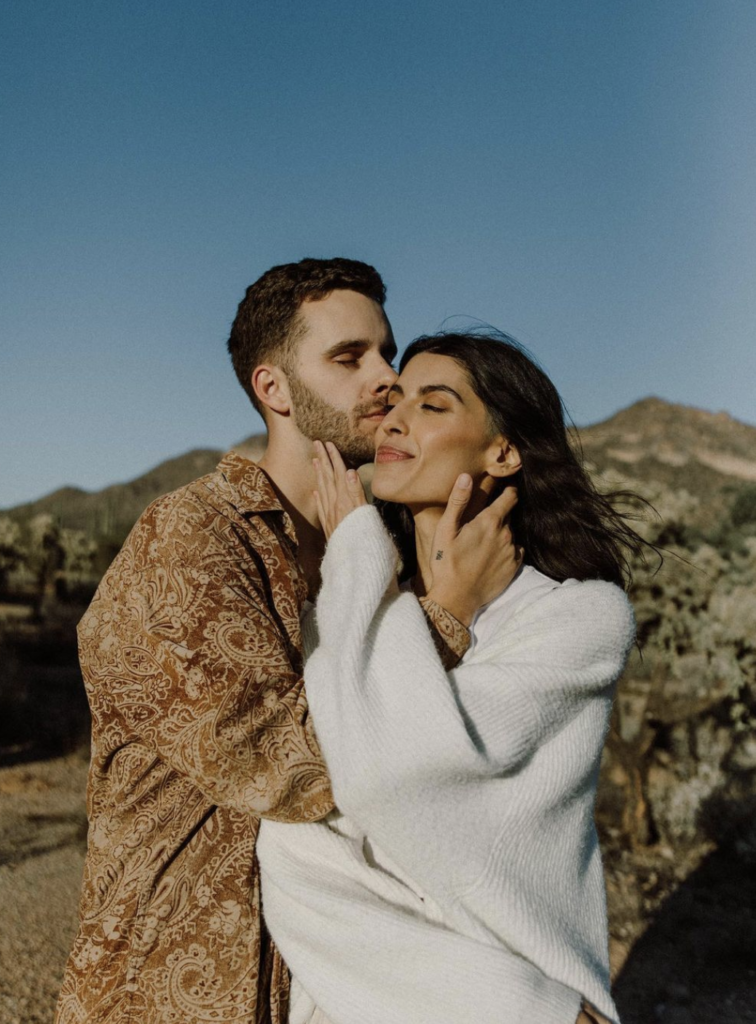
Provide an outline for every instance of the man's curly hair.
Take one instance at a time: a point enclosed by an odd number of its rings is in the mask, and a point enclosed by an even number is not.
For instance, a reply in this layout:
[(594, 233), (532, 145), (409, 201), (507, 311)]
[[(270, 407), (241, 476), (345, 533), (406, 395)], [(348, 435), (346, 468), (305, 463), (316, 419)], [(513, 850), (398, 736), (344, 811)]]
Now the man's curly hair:
[(237, 377), (256, 409), (264, 412), (252, 386), (252, 374), (256, 366), (269, 360), (287, 370), (291, 363), (296, 342), (301, 335), (300, 308), (303, 302), (321, 299), (337, 289), (356, 291), (383, 306), (386, 298), (386, 289), (381, 277), (373, 267), (363, 262), (342, 258), (321, 259), (305, 258), (298, 262), (274, 266), (249, 287), (238, 308), (228, 341), (228, 348)]

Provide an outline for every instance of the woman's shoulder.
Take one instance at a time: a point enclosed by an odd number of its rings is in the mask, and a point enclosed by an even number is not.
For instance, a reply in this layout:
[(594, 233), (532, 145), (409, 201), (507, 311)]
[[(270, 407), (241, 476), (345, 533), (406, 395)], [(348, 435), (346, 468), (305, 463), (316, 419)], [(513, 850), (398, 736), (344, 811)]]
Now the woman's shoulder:
[(605, 640), (624, 646), (632, 642), (635, 634), (635, 624), (632, 606), (623, 590), (615, 584), (606, 581), (569, 579), (562, 582), (552, 579), (531, 566), (526, 566), (508, 590), (487, 609), (487, 618), (494, 620), (503, 634), (537, 633), (573, 637), (576, 641), (589, 642), (591, 638), (600, 643)]
[(598, 615), (603, 619), (616, 619), (622, 622), (633, 617), (632, 605), (623, 589), (614, 583), (602, 580), (588, 580), (580, 581), (572, 578), (559, 582), (533, 569), (533, 573), (538, 577), (537, 591), (539, 602), (544, 601), (544, 606), (539, 610), (544, 614), (552, 612), (555, 607), (563, 608), (566, 613), (582, 616)]

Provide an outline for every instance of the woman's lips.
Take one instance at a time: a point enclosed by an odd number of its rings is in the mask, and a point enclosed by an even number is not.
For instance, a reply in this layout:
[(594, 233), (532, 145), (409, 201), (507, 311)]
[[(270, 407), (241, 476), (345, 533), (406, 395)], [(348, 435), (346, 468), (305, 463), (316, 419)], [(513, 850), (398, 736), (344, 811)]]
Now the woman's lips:
[(379, 463), (401, 461), (410, 459), (415, 457), (404, 451), (386, 446), (381, 446), (377, 452), (375, 462)]

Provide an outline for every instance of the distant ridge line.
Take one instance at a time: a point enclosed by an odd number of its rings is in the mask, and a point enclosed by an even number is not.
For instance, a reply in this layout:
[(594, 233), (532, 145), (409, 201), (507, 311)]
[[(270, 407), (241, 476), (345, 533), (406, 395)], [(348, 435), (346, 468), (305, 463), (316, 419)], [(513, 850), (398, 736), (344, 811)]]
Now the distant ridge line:
[[(666, 401), (656, 396), (649, 396), (635, 402), (601, 422), (576, 428), (587, 466), (593, 473), (613, 469), (630, 479), (653, 480), (672, 490), (716, 491), (756, 482), (756, 428), (722, 412), (713, 412)], [(97, 539), (107, 537), (119, 544), (145, 507), (154, 499), (212, 471), (223, 454), (221, 449), (199, 448), (165, 460), (132, 480), (110, 485), (96, 492), (70, 486), (63, 487), (38, 499), (0, 511), (18, 521), (26, 521), (40, 513), (52, 514), (61, 526), (80, 530)], [(265, 449), (266, 435), (253, 434), (232, 447), (248, 457), (258, 459)]]

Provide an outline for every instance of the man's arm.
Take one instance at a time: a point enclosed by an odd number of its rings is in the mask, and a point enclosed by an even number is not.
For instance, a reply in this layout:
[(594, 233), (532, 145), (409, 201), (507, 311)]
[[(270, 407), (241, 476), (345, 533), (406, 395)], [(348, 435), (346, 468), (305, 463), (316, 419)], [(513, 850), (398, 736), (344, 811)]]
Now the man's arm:
[[(234, 550), (235, 535), (226, 521), (210, 523), (199, 540), (154, 536), (150, 543), (128, 546), (108, 574), (79, 629), (81, 663), (100, 737), (111, 722), (121, 722), (117, 735), (131, 734), (179, 773), (188, 777), (213, 803), (256, 815), (288, 821), (316, 820), (333, 809), (329, 780), (308, 712), (300, 666), (298, 631), (288, 636), (280, 621), (281, 581), (272, 574), (265, 580), (243, 544)], [(289, 616), (296, 623), (296, 604), (290, 583)]]
[(450, 671), (457, 666), (469, 647), (470, 641), (470, 633), (467, 627), (445, 608), (431, 598), (425, 596), (418, 599), (422, 608), (435, 646), (445, 670)]

